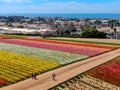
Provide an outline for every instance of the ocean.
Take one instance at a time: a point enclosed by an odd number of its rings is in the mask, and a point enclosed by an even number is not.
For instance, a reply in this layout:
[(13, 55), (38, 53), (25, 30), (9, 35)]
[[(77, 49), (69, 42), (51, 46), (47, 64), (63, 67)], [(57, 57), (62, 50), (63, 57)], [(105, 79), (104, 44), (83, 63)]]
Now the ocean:
[(103, 18), (116, 19), (120, 19), (120, 14), (109, 14), (111, 13), (107, 14), (103, 14), (101, 13), (99, 14), (0, 14), (0, 16), (20, 16), (33, 17), (57, 17), (70, 18)]

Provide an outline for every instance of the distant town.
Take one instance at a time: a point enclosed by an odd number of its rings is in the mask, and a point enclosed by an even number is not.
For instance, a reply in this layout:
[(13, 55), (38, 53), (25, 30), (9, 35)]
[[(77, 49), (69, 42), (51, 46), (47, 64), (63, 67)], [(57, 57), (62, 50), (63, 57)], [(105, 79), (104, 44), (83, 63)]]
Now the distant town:
[(0, 16), (0, 34), (4, 34), (21, 35), (30, 35), (48, 37), (46, 36), (51, 36), (58, 37), (56, 36), (63, 37), (75, 37), (80, 38), (78, 37), (89, 38), (106, 38), (119, 39), (120, 37), (120, 19), (102, 19), (90, 18), (82, 19), (76, 18), (72, 18), (54, 17), (33, 17), (15, 16)]

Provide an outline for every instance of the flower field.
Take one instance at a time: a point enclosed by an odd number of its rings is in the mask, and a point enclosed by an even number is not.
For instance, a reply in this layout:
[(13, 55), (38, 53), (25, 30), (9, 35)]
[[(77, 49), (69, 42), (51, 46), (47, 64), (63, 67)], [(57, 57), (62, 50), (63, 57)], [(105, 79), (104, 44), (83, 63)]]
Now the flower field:
[(120, 90), (120, 57), (117, 58), (107, 63), (97, 67), (82, 74), (81, 74), (74, 78), (58, 86), (51, 89), (52, 90), (58, 90), (56, 89), (61, 90), (67, 89), (70, 90), (68, 89), (73, 90)]
[(4, 80), (0, 78), (0, 86), (7, 84), (8, 83)]
[(29, 41), (25, 40), (17, 39), (8, 40), (2, 39), (4, 40), (0, 40), (0, 42), (12, 44), (14, 44), (26, 46), (38, 48), (41, 48), (46, 49), (59, 51), (73, 53), (73, 54), (77, 54), (89, 56), (94, 56), (101, 53), (111, 50), (117, 48), (115, 47), (105, 46), (105, 48), (103, 48), (104, 46), (91, 45), (90, 47), (90, 45), (82, 44), (78, 46), (79, 45), (74, 45), (74, 44), (72, 45), (71, 43), (67, 44), (64, 44), (64, 41), (63, 44), (59, 42), (53, 43), (49, 41), (48, 42), (44, 40), (44, 43), (42, 39), (42, 42), (38, 41), (40, 42), (33, 41), (27, 40)]
[(42, 60), (34, 59), (36, 58), (31, 58), (19, 55), (6, 52), (0, 52), (0, 75), (1, 81), (0, 79), (0, 84), (3, 84), (1, 83), (5, 84), (5, 82), (10, 83), (14, 83), (21, 80), (31, 76), (31, 73), (42, 73), (46, 71), (57, 67), (61, 65), (60, 64), (53, 62), (46, 61)]
[(91, 47), (104, 48), (116, 48), (111, 46), (110, 47), (108, 46), (102, 46), (93, 44), (89, 44), (77, 43), (65, 42), (59, 41), (49, 40), (37, 39), (23, 38), (21, 40), (33, 41), (42, 42), (56, 43), (63, 44), (73, 45), (82, 46), (89, 46), (87, 47), (91, 46), (89, 47), (93, 46)]
[(77, 77), (62, 84), (58, 86), (51, 89), (49, 90), (120, 90), (120, 87), (114, 85), (101, 80), (91, 76), (84, 74), (82, 74), (78, 76)]
[[(15, 83), (22, 80), (26, 79), (30, 77), (32, 73), (36, 73), (40, 74), (45, 72), (59, 67), (63, 65), (65, 65), (78, 61), (82, 60), (86, 58), (100, 54), (111, 50), (116, 49), (116, 47), (108, 46), (93, 45), (89, 44), (75, 43), (63, 42), (48, 40), (28, 39), (24, 38), (18, 39), (10, 38), (12, 39), (3, 39), (6, 37), (2, 36), (0, 38), (0, 86), (5, 86), (3, 85)], [(95, 87), (91, 87), (88, 85), (87, 85), (81, 81), (80, 84), (93, 90), (95, 89)], [(118, 67), (115, 63), (112, 67), (116, 67), (114, 73), (119, 71), (119, 65)], [(106, 70), (110, 70), (109, 66), (108, 67), (104, 67), (102, 68), (106, 68)], [(90, 75), (88, 76), (95, 77), (91, 75)], [(104, 72), (106, 72), (105, 70)], [(117, 78), (116, 79), (117, 81)]]
[(26, 36), (13, 35), (0, 35), (0, 39), (13, 39), (16, 38), (14, 39), (21, 38), (25, 38)]
[(0, 51), (3, 51), (12, 53), (19, 54), (25, 56), (31, 57), (44, 60), (49, 61), (60, 63), (62, 65), (70, 63), (74, 61), (76, 61), (89, 57), (84, 55), (72, 54), (70, 53), (57, 51), (44, 49), (38, 48), (29, 47), (17, 45), (11, 44), (0, 43)]
[(0, 36), (0, 39), (7, 39), (14, 38), (12, 36)]
[(120, 86), (120, 57), (118, 58), (117, 58), (109, 63), (106, 64), (101, 66), (89, 71), (89, 72), (86, 73), (92, 76), (103, 80), (112, 84), (114, 84), (118, 86)]
[(6, 38), (6, 36), (0, 36), (0, 39), (2, 39)]

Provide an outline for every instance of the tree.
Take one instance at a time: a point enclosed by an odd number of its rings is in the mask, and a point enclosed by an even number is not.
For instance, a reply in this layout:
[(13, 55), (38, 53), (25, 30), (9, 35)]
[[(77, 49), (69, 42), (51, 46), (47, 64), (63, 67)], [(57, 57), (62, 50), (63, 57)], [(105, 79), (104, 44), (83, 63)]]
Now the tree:
[(19, 26), (16, 27), (18, 28), (24, 28), (24, 26), (23, 25), (19, 25)]
[(117, 28), (115, 28), (113, 29), (115, 37), (117, 40)]
[(85, 29), (84, 30), (83, 32), (82, 30), (81, 37), (86, 38), (106, 38), (106, 33), (102, 32), (100, 32), (95, 28), (97, 27), (94, 27)]
[(111, 20), (107, 23), (110, 23), (108, 24), (114, 27), (115, 26), (120, 26), (120, 24), (118, 20)]
[(76, 32), (77, 31), (75, 25), (71, 25), (70, 28), (71, 32)]
[(63, 36), (64, 35), (64, 31), (60, 29), (57, 29), (56, 32), (57, 32), (57, 36)]
[(87, 31), (87, 30), (88, 29), (83, 26), (80, 27), (80, 28), (82, 32)]
[(111, 29), (115, 28), (114, 27), (113, 23), (112, 25), (111, 23)]
[(96, 20), (95, 23), (97, 25), (101, 25), (103, 23), (99, 20)]
[(97, 27), (96, 26), (92, 26), (94, 27), (90, 28), (91, 31), (97, 31)]
[(113, 29), (114, 31), (115, 34), (117, 31), (117, 29), (116, 28)]
[(11, 23), (7, 23), (7, 26), (10, 27), (14, 27)]
[(70, 30), (67, 30), (66, 29), (65, 34), (70, 35), (71, 31), (70, 33)]

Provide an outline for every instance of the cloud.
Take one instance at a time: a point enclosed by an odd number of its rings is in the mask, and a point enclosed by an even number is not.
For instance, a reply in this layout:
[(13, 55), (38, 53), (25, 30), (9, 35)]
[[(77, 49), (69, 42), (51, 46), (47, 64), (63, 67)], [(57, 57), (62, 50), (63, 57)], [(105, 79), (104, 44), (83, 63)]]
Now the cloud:
[[(1, 13), (120, 13), (120, 2), (116, 2), (102, 3), (98, 3), (94, 4), (92, 3), (78, 2), (74, 0), (67, 2), (48, 2), (50, 0), (40, 0), (43, 1), (47, 1), (47, 2), (34, 4), (31, 3), (26, 6), (19, 5), (18, 7), (18, 4), (17, 4), (13, 6), (9, 6), (5, 7), (6, 6), (0, 6), (0, 8), (4, 8), (5, 9), (1, 9), (0, 12)], [(19, 2), (23, 2), (28, 1), (26, 0), (11, 0), (14, 1)], [(29, 1), (31, 0), (28, 0)]]
[[(57, 13), (120, 13), (120, 8), (119, 10), (120, 6), (120, 2), (114, 2), (104, 3), (100, 3), (92, 4), (94, 3), (89, 4), (91, 3), (82, 2), (78, 2), (74, 0), (72, 0), (68, 2), (58, 2), (60, 3), (56, 2), (48, 2), (43, 4), (45, 5), (38, 6), (34, 6), (34, 9), (36, 9), (36, 11), (39, 9), (39, 11), (43, 11), (44, 10), (45, 14), (46, 12), (50, 13), (48, 12)], [(39, 8), (44, 9), (42, 10), (41, 10)]]

